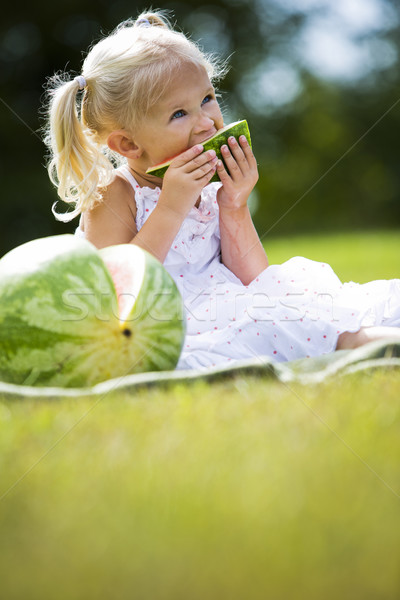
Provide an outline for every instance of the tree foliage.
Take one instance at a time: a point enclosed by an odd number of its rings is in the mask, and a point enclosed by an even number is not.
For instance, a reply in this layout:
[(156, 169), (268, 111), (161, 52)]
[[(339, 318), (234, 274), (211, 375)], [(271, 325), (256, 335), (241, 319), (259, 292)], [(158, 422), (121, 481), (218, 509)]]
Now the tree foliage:
[[(219, 88), (226, 121), (247, 118), (260, 170), (260, 180), (252, 201), (256, 225), (262, 238), (289, 232), (398, 226), (400, 222), (400, 181), (398, 139), (400, 111), (398, 55), (400, 50), (400, 6), (393, 0), (348, 1), (346, 10), (353, 8), (353, 22), (334, 14), (328, 4), (343, 8), (344, 2), (278, 0), (216, 0), (208, 5), (189, 0), (184, 2), (159, 2), (157, 7), (171, 10), (180, 28), (202, 44), (206, 50), (216, 52), (229, 59), (231, 69)], [(92, 42), (111, 30), (122, 20), (136, 15), (148, 6), (144, 2), (115, 1), (61, 0), (56, 3), (41, 2), (4, 13), (0, 32), (0, 122), (3, 139), (0, 164), (3, 198), (1, 209), (1, 253), (29, 239), (73, 230), (77, 222), (68, 225), (57, 223), (51, 213), (51, 206), (57, 198), (45, 171), (45, 149), (40, 136), (43, 89), (47, 77), (65, 68), (73, 74), (79, 74), (83, 55)], [(325, 47), (329, 37), (329, 22), (333, 32), (342, 37), (344, 51), (350, 50), (341, 60), (346, 72), (331, 74), (335, 47), (330, 54)]]

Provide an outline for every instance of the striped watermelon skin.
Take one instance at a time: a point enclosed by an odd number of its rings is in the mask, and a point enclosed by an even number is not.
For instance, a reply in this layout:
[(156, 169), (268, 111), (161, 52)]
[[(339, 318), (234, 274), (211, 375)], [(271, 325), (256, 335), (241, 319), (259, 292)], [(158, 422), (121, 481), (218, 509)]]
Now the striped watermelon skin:
[(135, 284), (135, 295), (130, 288), (125, 291), (131, 302), (131, 308), (124, 321), (120, 319), (117, 295), (112, 277), (99, 251), (87, 241), (68, 234), (34, 240), (12, 250), (0, 260), (0, 379), (15, 384), (69, 387), (85, 387), (112, 378), (145, 371), (172, 369), (176, 366), (184, 339), (184, 325), (182, 301), (175, 284), (162, 265), (144, 250), (129, 244), (112, 248), (121, 255), (120, 264), (125, 263), (125, 269), (137, 270), (137, 264), (141, 264), (140, 285)]
[[(214, 149), (218, 158), (223, 160), (221, 152), (221, 146), (227, 144), (228, 138), (232, 136), (238, 139), (240, 135), (245, 135), (246, 138), (250, 146), (252, 145), (249, 128), (246, 120), (242, 120), (230, 124), (221, 129), (210, 139), (202, 143), (205, 151)], [(148, 169), (147, 169), (146, 173), (156, 177), (163, 178), (167, 170), (173, 159), (171, 159)], [(216, 172), (210, 182), (218, 182), (220, 179), (217, 172)]]
[(136, 246), (128, 244), (109, 247), (99, 251), (100, 255), (106, 264), (111, 263), (124, 268), (127, 260), (132, 264), (143, 262), (143, 277), (139, 292), (133, 294), (135, 301), (125, 319), (120, 323), (120, 327), (132, 340), (132, 346), (134, 350), (135, 370), (130, 372), (138, 372), (168, 370), (175, 367), (179, 359), (185, 335), (185, 324), (183, 300), (174, 281), (162, 264), (149, 253)]

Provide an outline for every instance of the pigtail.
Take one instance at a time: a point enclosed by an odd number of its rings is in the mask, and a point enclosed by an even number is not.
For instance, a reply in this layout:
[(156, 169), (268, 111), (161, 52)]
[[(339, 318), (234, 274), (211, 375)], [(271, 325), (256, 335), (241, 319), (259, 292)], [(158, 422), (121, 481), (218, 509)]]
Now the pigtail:
[(72, 209), (66, 213), (58, 213), (53, 205), (53, 212), (57, 219), (66, 222), (102, 201), (104, 190), (113, 180), (116, 169), (127, 160), (107, 147), (107, 139), (111, 132), (120, 129), (125, 130), (134, 138), (136, 130), (165, 91), (174, 74), (185, 62), (205, 68), (212, 82), (216, 81), (223, 71), (213, 56), (204, 54), (200, 47), (189, 39), (181, 32), (175, 31), (168, 19), (168, 11), (149, 11), (123, 22), (108, 36), (103, 38), (90, 49), (83, 63), (81, 75), (69, 81), (58, 75), (50, 79), (49, 92), (46, 104), (47, 122), (44, 138), (50, 152), (48, 171), (62, 201), (70, 205)]
[[(48, 170), (51, 181), (56, 187), (60, 198), (66, 203), (75, 205), (74, 210), (59, 214), (53, 204), (53, 213), (58, 220), (66, 222), (71, 220), (85, 210), (92, 207), (101, 197), (100, 188), (108, 184), (112, 178), (112, 165), (104, 154), (88, 128), (83, 125), (78, 114), (77, 99), (77, 92), (83, 87), (82, 83), (87, 86), (86, 80), (81, 76), (67, 82), (56, 76), (52, 81), (52, 89), (50, 95), (48, 126), (47, 136), (45, 140), (50, 150), (51, 159), (48, 165)], [(85, 94), (89, 93), (86, 87)]]

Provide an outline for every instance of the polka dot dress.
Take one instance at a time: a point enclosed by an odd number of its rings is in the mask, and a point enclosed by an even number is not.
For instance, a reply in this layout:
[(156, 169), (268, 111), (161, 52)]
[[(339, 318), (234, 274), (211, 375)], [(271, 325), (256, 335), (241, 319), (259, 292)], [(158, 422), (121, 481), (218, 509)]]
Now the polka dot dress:
[[(215, 195), (221, 183), (212, 183), (204, 188), (199, 207), (192, 208), (182, 225), (163, 264), (174, 279), (183, 297), (187, 332), (178, 368), (202, 368), (231, 363), (236, 360), (267, 356), (276, 361), (286, 361), (304, 357), (311, 357), (331, 352), (335, 349), (339, 334), (345, 331), (358, 331), (361, 326), (383, 325), (400, 326), (400, 279), (375, 281), (366, 284), (342, 283), (328, 264), (314, 261), (301, 257), (295, 257), (280, 265), (271, 265), (246, 287), (238, 278), (221, 263), (218, 206)], [(127, 167), (122, 167), (119, 172), (134, 186), (137, 208), (136, 223), (138, 231), (156, 206), (161, 190), (138, 186)]]

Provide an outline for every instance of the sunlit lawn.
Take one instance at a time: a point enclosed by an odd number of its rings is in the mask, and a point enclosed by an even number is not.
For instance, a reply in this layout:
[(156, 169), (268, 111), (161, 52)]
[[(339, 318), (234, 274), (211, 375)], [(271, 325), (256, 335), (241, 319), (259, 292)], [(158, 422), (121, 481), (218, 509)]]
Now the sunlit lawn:
[[(400, 372), (378, 371), (340, 378), (318, 385), (282, 384), (265, 377), (243, 376), (212, 384), (202, 381), (155, 389), (114, 393), (101, 398), (54, 401), (36, 400), (0, 401), (0, 599), (171, 599), (175, 600), (242, 599), (398, 599), (400, 595)], [(331, 263), (342, 280), (361, 281), (400, 276), (400, 234), (327, 236), (268, 240), (265, 245), (272, 264), (299, 254)]]
[(266, 237), (263, 241), (270, 263), (280, 263), (294, 256), (305, 256), (311, 259), (329, 263), (342, 281), (354, 281), (362, 283), (375, 279), (400, 278), (400, 231), (394, 229), (393, 231), (377, 232), (331, 234), (327, 233), (313, 236), (295, 236), (288, 238), (270, 238)]

